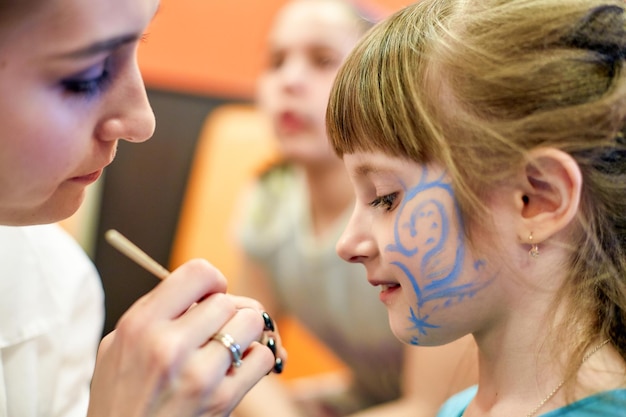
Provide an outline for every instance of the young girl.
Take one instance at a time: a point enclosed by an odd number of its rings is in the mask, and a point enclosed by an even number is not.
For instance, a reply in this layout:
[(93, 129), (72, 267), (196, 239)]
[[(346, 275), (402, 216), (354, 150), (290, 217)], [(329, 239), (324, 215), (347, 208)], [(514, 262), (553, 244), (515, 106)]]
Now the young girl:
[[(259, 78), (258, 105), (271, 121), (285, 163), (266, 171), (259, 179), (244, 205), (245, 211), (239, 226), (239, 234), (246, 257), (245, 267), (237, 280), (236, 292), (259, 298), (277, 320), (287, 315), (295, 317), (339, 357), (350, 371), (351, 383), (342, 390), (322, 378), (309, 377), (303, 397), (286, 394), (279, 378), (267, 378), (250, 392), (235, 411), (238, 417), (318, 415), (339, 416), (361, 412), (388, 417), (402, 415), (433, 416), (444, 400), (455, 392), (475, 382), (475, 352), (471, 340), (463, 340), (449, 346), (431, 350), (407, 349), (391, 334), (384, 306), (378, 303), (376, 291), (366, 284), (364, 267), (343, 262), (335, 250), (336, 242), (347, 222), (354, 203), (354, 193), (342, 162), (331, 150), (325, 130), (325, 113), (331, 86), (338, 69), (357, 42), (373, 24), (373, 13), (344, 0), (291, 0), (283, 6), (274, 20), (268, 39), (268, 65)], [(448, 365), (448, 371), (435, 365)]]
[(327, 121), (332, 145), (345, 163), (358, 198), (337, 250), (345, 260), (365, 264), (368, 282), (378, 287), (396, 337), (409, 344), (425, 346), (442, 345), (471, 332), (479, 348), (479, 385), (450, 400), (440, 412), (440, 417), (515, 416), (623, 416), (626, 405), (626, 143), (624, 136), (626, 117), (626, 14), (623, 0), (420, 0), (374, 29), (357, 47), (339, 73), (331, 95)]
[[(25, 225), (55, 222), (72, 214), (80, 206), (86, 186), (94, 182), (113, 159), (119, 139), (140, 143), (150, 138), (155, 125), (135, 56), (138, 41), (159, 6), (157, 0), (16, 0), (0, 2), (0, 225)], [(286, 355), (268, 316), (262, 316), (262, 306), (253, 300), (225, 295), (226, 281), (222, 275), (205, 261), (191, 261), (177, 270), (129, 309), (115, 330), (101, 342), (91, 387), (88, 416), (225, 416), (251, 387)], [(59, 302), (43, 298), (27, 304), (14, 302), (16, 294), (57, 294), (59, 289), (30, 288), (31, 280), (14, 273), (1, 276), (3, 305), (16, 305), (1, 325), (0, 335), (18, 335), (0, 342), (0, 416), (22, 416), (68, 415), (79, 409), (68, 404), (73, 394), (81, 403), (85, 396), (56, 389), (80, 373), (85, 388), (90, 381), (83, 376), (93, 374), (92, 358), (83, 358), (84, 363), (67, 362), (73, 348), (82, 351), (91, 341), (73, 343), (81, 337), (93, 337), (95, 332), (85, 332), (84, 316), (76, 315), (74, 324), (50, 320), (48, 306)], [(270, 350), (256, 342), (265, 334), (275, 338), (277, 360)], [(93, 322), (93, 330), (101, 328), (102, 322)]]

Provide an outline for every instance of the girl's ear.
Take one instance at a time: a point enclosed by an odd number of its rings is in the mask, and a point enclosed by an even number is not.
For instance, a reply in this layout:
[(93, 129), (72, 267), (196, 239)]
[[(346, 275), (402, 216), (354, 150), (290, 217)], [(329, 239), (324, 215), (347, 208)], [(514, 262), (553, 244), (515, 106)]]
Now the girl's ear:
[(520, 215), (520, 221), (518, 227), (518, 236), (524, 239), (531, 234), (533, 243), (539, 243), (562, 230), (572, 221), (579, 209), (582, 184), (582, 175), (579, 167), (575, 160), (567, 153), (553, 148), (537, 148), (530, 151), (528, 160), (523, 167), (523, 184), (516, 197)]

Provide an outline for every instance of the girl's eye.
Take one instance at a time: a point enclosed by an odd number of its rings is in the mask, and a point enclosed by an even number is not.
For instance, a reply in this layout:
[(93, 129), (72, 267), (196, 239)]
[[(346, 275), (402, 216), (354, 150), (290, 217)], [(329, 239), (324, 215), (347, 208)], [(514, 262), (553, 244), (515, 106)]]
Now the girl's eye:
[(394, 204), (398, 196), (397, 192), (378, 197), (371, 202), (370, 201), (370, 206), (375, 208), (380, 207), (384, 208), (386, 211), (390, 211), (394, 208)]
[(105, 63), (100, 64), (67, 79), (62, 80), (61, 84), (65, 91), (71, 94), (90, 96), (97, 94), (103, 90), (111, 77), (108, 61), (103, 62)]
[(285, 59), (284, 53), (276, 52), (272, 53), (271, 53), (268, 59), (268, 68), (274, 70), (278, 69), (282, 66)]
[(313, 64), (316, 68), (326, 69), (327, 68), (333, 68), (338, 66), (338, 60), (333, 56), (327, 53), (316, 53), (311, 56), (311, 60)]

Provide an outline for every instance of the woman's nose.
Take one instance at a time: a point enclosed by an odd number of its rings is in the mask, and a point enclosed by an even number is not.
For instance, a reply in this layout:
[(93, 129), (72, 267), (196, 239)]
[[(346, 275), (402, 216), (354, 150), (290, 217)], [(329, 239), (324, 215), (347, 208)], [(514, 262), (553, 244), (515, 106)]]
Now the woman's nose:
[(153, 135), (155, 128), (155, 118), (148, 99), (144, 83), (138, 68), (134, 68), (132, 72), (125, 75), (125, 79), (112, 94), (107, 115), (102, 121), (97, 137), (102, 140), (125, 140), (139, 143), (147, 140)]

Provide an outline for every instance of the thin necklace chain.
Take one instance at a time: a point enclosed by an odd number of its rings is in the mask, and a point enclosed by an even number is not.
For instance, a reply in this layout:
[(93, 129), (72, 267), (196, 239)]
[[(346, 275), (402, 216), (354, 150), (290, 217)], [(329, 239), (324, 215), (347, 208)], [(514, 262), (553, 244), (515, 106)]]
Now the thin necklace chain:
[[(565, 383), (565, 380), (562, 380), (553, 390), (550, 394), (546, 397), (531, 411), (525, 417), (532, 417), (556, 394)], [(604, 346), (609, 343), (610, 339), (606, 339), (586, 354), (584, 356), (581, 362), (581, 365), (587, 361), (591, 356)]]
[[(534, 409), (527, 413), (525, 417), (532, 417), (560, 390), (565, 383), (565, 380), (562, 380)], [(591, 356), (611, 341), (607, 339), (601, 343), (593, 348), (592, 350), (585, 354), (581, 362), (581, 365), (587, 361)], [(464, 413), (460, 416), (464, 417)]]

